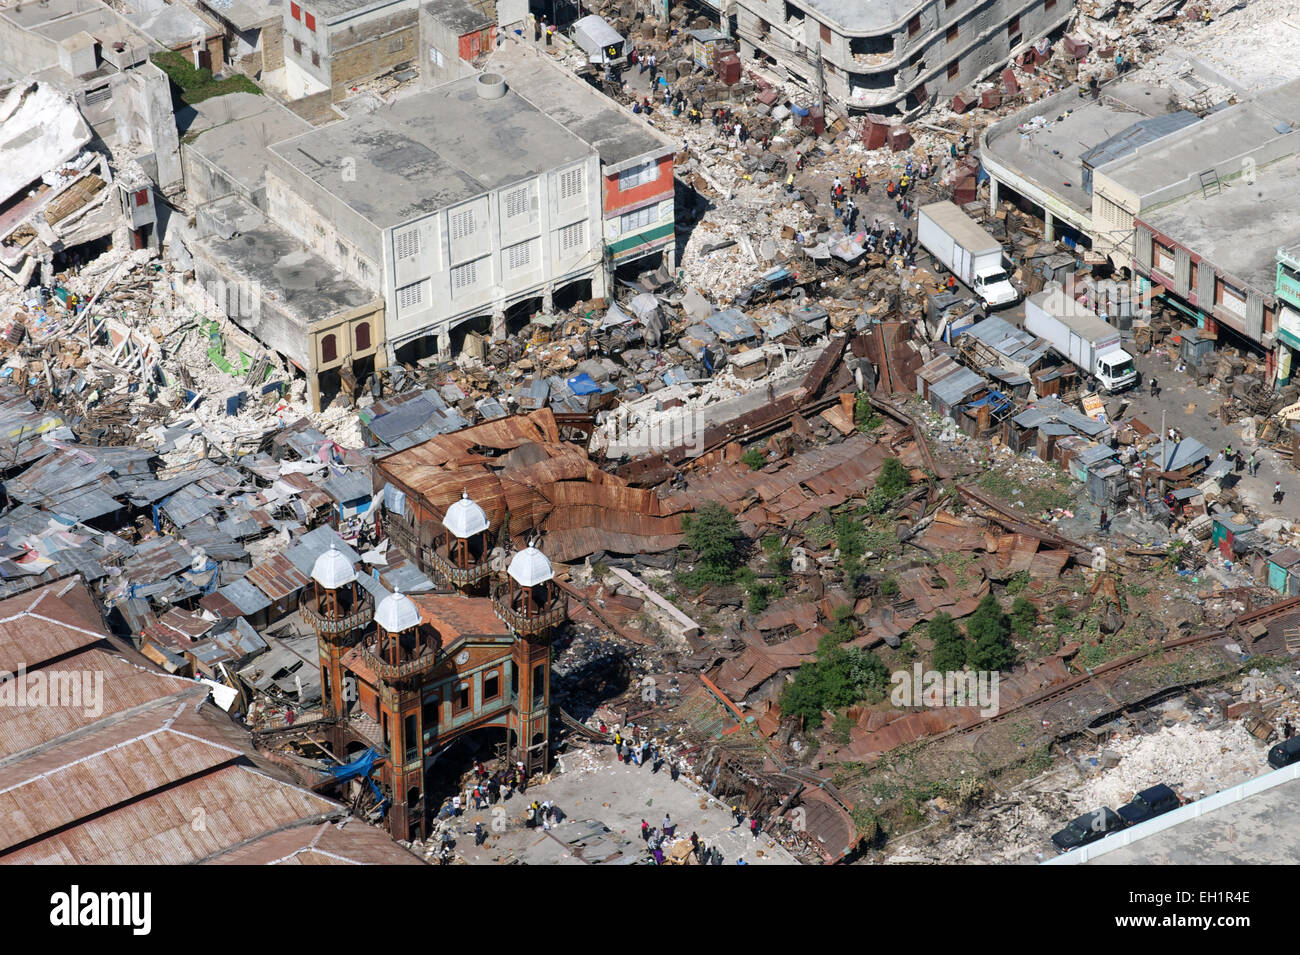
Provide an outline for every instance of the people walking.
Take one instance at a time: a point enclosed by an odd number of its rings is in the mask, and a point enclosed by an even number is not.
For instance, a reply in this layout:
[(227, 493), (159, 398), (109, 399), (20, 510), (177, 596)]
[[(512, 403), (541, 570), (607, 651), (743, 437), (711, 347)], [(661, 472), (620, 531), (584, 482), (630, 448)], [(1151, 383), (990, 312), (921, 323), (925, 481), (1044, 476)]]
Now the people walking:
[(1273, 493), (1273, 503), (1276, 505), (1281, 505), (1284, 497), (1284, 492), (1280, 483), (1280, 481), (1276, 481)]
[(1153, 398), (1158, 398), (1159, 394), (1159, 386), (1158, 381), (1153, 375), (1149, 381), (1149, 386), (1150, 396)]

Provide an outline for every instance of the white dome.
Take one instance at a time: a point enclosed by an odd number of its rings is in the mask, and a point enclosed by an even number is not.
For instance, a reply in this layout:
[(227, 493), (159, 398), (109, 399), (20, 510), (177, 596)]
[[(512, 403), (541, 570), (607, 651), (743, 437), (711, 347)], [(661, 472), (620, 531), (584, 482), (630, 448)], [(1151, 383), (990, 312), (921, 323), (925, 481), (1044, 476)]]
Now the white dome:
[(352, 563), (338, 550), (335, 544), (331, 543), (330, 549), (320, 555), (314, 563), (311, 576), (320, 586), (329, 589), (336, 589), (353, 582), (358, 578)]
[(508, 574), (521, 586), (530, 587), (552, 579), (554, 575), (550, 562), (540, 550), (531, 544), (514, 555), (508, 567)]
[(461, 499), (454, 502), (448, 509), (443, 521), (443, 526), (454, 536), (463, 540), (489, 529), (489, 522), (483, 509), (463, 492)]
[(383, 599), (379, 604), (374, 617), (376, 624), (390, 633), (400, 633), (418, 625), (420, 621), (420, 616), (415, 604), (398, 590)]

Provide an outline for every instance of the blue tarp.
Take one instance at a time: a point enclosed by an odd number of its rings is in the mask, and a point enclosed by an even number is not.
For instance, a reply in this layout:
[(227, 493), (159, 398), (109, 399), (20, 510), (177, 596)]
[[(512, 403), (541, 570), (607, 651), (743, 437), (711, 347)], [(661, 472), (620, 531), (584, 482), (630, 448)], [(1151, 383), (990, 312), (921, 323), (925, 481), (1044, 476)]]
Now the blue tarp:
[(567, 380), (567, 385), (575, 395), (582, 396), (598, 393), (601, 389), (587, 373), (582, 373)]

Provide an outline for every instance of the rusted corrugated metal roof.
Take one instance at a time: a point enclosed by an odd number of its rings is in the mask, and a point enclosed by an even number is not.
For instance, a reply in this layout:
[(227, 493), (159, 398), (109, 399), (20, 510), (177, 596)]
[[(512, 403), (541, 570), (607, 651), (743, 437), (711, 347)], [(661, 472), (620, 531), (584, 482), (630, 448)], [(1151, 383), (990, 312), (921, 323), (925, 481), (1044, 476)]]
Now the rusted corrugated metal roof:
[(267, 560), (255, 564), (245, 576), (246, 580), (258, 588), (273, 602), (277, 602), (300, 590), (309, 583), (310, 578), (296, 568), (284, 553), (279, 553)]

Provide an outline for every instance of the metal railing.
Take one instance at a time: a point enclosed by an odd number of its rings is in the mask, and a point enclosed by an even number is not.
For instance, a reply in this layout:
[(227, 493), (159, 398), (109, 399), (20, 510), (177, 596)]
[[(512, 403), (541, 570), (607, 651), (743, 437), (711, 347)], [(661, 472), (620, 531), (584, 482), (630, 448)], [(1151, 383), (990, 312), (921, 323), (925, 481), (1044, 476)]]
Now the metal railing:
[(338, 635), (364, 628), (373, 619), (374, 609), (373, 597), (367, 592), (361, 593), (356, 606), (338, 619), (324, 615), (316, 605), (317, 601), (314, 595), (304, 592), (299, 598), (299, 613), (304, 622), (322, 634)]
[(539, 633), (547, 629), (561, 625), (567, 618), (567, 598), (559, 596), (551, 607), (526, 613), (511, 606), (507, 598), (494, 595), (492, 603), (497, 616), (517, 633), (528, 635)]

